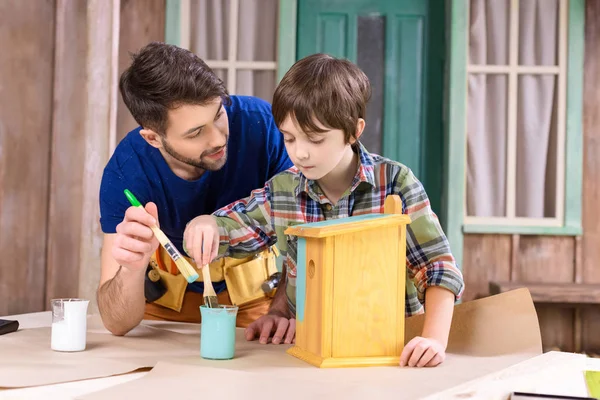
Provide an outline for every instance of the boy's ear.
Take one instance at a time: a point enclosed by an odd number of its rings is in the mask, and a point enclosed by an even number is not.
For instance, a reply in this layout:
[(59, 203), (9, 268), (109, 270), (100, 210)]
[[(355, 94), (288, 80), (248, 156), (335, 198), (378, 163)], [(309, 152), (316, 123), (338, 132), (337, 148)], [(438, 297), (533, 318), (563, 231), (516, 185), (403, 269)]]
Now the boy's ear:
[(354, 138), (350, 138), (350, 144), (354, 144), (357, 140), (358, 141), (364, 130), (366, 123), (364, 119), (363, 118), (359, 118), (357, 122), (357, 124)]
[(159, 134), (149, 129), (142, 129), (140, 130), (140, 134), (147, 142), (147, 143), (156, 148), (162, 148), (162, 142)]

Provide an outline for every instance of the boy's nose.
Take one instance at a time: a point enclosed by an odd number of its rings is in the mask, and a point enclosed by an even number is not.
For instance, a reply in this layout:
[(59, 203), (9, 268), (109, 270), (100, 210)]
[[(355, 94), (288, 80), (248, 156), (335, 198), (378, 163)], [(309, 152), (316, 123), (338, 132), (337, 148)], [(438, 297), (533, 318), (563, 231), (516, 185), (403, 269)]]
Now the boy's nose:
[(305, 160), (309, 158), (309, 153), (305, 150), (301, 148), (297, 148), (295, 154), (296, 152), (296, 158), (299, 160)]

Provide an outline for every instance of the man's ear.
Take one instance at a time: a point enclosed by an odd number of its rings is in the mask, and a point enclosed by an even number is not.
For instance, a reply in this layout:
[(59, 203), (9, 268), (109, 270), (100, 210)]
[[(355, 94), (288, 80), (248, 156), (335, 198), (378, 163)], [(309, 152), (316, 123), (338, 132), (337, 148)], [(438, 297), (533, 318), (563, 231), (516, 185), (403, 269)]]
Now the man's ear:
[(355, 137), (351, 137), (350, 140), (350, 144), (352, 144), (356, 143), (359, 139), (363, 132), (366, 124), (364, 119), (363, 118), (359, 118), (357, 122), (355, 134)]
[(149, 144), (157, 149), (162, 148), (162, 143), (160, 135), (152, 130), (148, 129), (140, 129), (140, 134), (147, 142)]

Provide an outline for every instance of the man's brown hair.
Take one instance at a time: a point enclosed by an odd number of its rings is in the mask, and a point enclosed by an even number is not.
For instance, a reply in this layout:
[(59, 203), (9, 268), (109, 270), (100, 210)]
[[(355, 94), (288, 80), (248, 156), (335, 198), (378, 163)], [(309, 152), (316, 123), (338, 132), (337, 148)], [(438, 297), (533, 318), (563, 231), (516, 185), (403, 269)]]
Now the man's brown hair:
[(288, 116), (293, 117), (304, 132), (309, 134), (313, 132), (320, 133), (325, 132), (315, 124), (314, 118), (329, 129), (339, 129), (344, 132), (346, 142), (355, 137), (358, 118), (365, 118), (366, 112), (366, 105), (371, 95), (370, 83), (365, 73), (357, 66), (348, 60), (335, 58), (328, 55), (319, 53), (308, 56), (295, 63), (285, 75), (277, 87), (274, 94), (272, 108), (275, 123), (280, 126)]
[(143, 127), (165, 136), (168, 123), (168, 110), (176, 108), (182, 105), (203, 105), (219, 97), (223, 100), (224, 104), (228, 104), (230, 99), (225, 85), (203, 61), (190, 51), (176, 46), (158, 42), (151, 42), (140, 50), (137, 54), (132, 54), (132, 63), (123, 73), (120, 78), (119, 86), (124, 102), (134, 118)]

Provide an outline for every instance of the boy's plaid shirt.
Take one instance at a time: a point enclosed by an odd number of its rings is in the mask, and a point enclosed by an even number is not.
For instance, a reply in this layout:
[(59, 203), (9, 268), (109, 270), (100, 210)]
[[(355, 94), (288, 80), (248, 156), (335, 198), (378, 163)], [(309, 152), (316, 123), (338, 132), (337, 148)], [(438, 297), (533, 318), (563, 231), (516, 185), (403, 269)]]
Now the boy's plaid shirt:
[(461, 296), (464, 288), (463, 278), (451, 253), (448, 242), (435, 214), (431, 210), (429, 200), (422, 185), (407, 167), (397, 162), (370, 153), (360, 144), (358, 149), (360, 164), (352, 184), (335, 206), (330, 203), (316, 182), (308, 179), (295, 167), (278, 174), (265, 184), (264, 188), (253, 191), (250, 196), (229, 205), (215, 212), (220, 233), (220, 243), (219, 254), (225, 254), (231, 257), (241, 257), (264, 250), (277, 242), (277, 247), (286, 258), (287, 274), (287, 286), (286, 291), (291, 311), (295, 311), (297, 237), (286, 237), (284, 232), (288, 226), (374, 213), (383, 213), (386, 196), (397, 193), (402, 201), (404, 214), (408, 214), (412, 221), (407, 228), (407, 269), (406, 316), (422, 313), (425, 289), (430, 286), (441, 286), (453, 292), (457, 298)]

